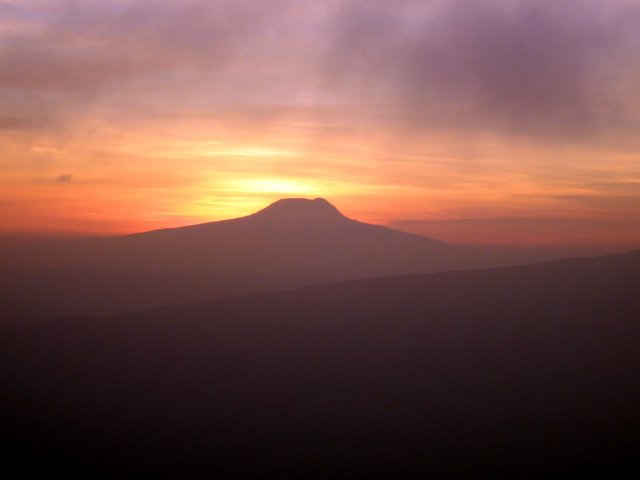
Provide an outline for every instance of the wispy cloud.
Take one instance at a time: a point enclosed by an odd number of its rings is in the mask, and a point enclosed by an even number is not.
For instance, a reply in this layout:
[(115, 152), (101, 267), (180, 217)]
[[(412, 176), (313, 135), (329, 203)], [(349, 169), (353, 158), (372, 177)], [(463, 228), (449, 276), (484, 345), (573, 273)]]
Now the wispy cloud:
[(71, 182), (72, 178), (73, 178), (72, 175), (68, 174), (61, 174), (56, 178), (56, 182), (61, 183), (67, 183)]
[[(69, 110), (85, 111), (96, 103), (125, 105), (132, 99), (148, 96), (161, 103), (182, 101), (183, 110), (204, 97), (220, 97), (215, 89), (232, 90), (239, 77), (232, 75), (231, 68), (252, 60), (269, 25), (269, 20), (285, 7), (287, 0), (271, 0), (254, 4), (224, 0), (209, 2), (200, 0), (160, 2), (144, 0), (133, 2), (78, 2), (64, 1), (31, 3), (20, 7), (6, 4), (5, 9), (14, 13), (0, 22), (0, 101), (13, 103), (15, 111), (23, 117), (46, 118), (52, 123), (63, 121)], [(183, 88), (193, 86), (193, 82), (198, 83), (198, 89), (191, 89), (186, 102)], [(201, 83), (208, 81), (208, 91)]]
[(487, 130), (528, 136), (584, 139), (602, 134), (636, 132), (640, 119), (640, 102), (636, 99), (640, 81), (640, 7), (626, 0), (449, 0), (384, 2), (356, 0), (330, 0), (317, 5), (289, 0), (252, 2), (225, 0), (154, 1), (143, 0), (134, 2), (30, 2), (22, 5), (5, 3), (6, 18), (0, 22), (0, 96), (19, 104), (38, 118), (40, 107), (55, 121), (61, 120), (55, 111), (76, 105), (80, 109), (97, 100), (122, 104), (148, 96), (180, 113), (205, 104), (225, 116), (245, 110), (248, 118), (269, 111), (267, 118), (303, 105), (321, 107), (344, 105), (367, 107), (369, 117), (413, 129)]
[(404, 1), (399, 8), (385, 2), (347, 1), (335, 23), (331, 75), (351, 85), (364, 97), (372, 95), (399, 108), (409, 126), (415, 128), (445, 128), (496, 131), (540, 137), (570, 137), (582, 139), (602, 133), (631, 133), (638, 128), (640, 104), (637, 94), (640, 77), (640, 9), (636, 3), (620, 0), (569, 0), (560, 2), (549, 0), (436, 0), (414, 17), (409, 16), (422, 2)]

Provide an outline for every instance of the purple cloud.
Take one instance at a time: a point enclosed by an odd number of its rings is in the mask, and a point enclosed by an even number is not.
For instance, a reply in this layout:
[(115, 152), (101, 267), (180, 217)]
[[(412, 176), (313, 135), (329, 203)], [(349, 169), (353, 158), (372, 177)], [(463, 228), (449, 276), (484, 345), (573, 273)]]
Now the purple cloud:
[(389, 4), (352, 1), (335, 22), (336, 28), (332, 50), (332, 76), (356, 85), (361, 95), (381, 99), (400, 109), (408, 125), (416, 128), (431, 127), (482, 130), (497, 130), (514, 134), (584, 138), (602, 130), (630, 130), (638, 124), (637, 84), (640, 79), (640, 9), (631, 2), (620, 0), (570, 0), (559, 2), (548, 0), (448, 0), (429, 2), (430, 6), (413, 17), (420, 2), (404, 1), (404, 12)]

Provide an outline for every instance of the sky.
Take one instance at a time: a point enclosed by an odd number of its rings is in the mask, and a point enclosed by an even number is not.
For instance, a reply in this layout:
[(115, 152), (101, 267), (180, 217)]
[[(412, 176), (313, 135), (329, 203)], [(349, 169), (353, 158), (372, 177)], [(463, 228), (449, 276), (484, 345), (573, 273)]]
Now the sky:
[(640, 237), (640, 0), (83, 0), (0, 0), (0, 234), (26, 233), (112, 235), (219, 220), (247, 215), (282, 197), (325, 197), (349, 217), (459, 243), (538, 245), (568, 244), (639, 248)]

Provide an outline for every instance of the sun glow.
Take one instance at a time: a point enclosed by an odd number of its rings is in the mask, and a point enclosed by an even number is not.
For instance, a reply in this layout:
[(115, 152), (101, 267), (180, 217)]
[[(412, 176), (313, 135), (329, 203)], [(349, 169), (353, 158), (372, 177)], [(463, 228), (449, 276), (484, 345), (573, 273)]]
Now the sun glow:
[(259, 193), (274, 194), (303, 195), (312, 194), (316, 189), (310, 182), (290, 179), (274, 178), (250, 178), (234, 180), (230, 186), (234, 190)]

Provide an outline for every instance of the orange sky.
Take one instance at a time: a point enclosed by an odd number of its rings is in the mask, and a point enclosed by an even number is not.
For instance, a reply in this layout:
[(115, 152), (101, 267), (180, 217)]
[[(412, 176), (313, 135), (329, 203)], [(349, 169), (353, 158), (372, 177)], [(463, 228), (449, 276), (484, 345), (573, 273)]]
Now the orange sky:
[(350, 217), (461, 243), (578, 244), (639, 247), (640, 241), (640, 36), (640, 7), (632, 1), (569, 2), (478, 0), (438, 0), (426, 6), (416, 0), (402, 0), (393, 8), (384, 2), (271, 0), (263, 2), (143, 1), (75, 2), (41, 0), (0, 2), (0, 135), (0, 233), (34, 232), (118, 234), (248, 215), (281, 197), (325, 197)]

